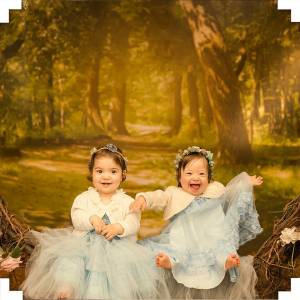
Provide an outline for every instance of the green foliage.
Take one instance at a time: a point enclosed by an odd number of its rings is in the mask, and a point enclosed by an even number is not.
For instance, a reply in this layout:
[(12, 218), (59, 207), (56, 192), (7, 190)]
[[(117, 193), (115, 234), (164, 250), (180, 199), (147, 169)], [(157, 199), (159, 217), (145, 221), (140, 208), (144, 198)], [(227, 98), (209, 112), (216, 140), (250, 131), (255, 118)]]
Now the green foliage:
[(6, 249), (7, 248), (3, 249), (0, 246), (0, 258), (4, 259), (8, 257), (9, 256), (13, 258), (18, 258), (22, 255), (22, 251), (23, 247), (21, 247), (17, 244), (18, 245), (12, 245)]
[(1, 173), (5, 175), (14, 176), (18, 176), (20, 171), (20, 170), (19, 166), (14, 163), (5, 163), (0, 166)]
[(22, 253), (22, 249), (18, 246), (17, 246), (10, 252), (10, 256), (13, 258), (17, 258), (20, 257)]

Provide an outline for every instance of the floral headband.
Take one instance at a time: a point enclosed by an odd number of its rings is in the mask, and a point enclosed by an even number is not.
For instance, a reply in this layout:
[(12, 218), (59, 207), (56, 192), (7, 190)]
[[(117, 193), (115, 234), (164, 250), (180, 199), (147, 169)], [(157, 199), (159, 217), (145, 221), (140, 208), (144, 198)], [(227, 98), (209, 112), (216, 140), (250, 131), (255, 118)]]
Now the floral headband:
[(178, 170), (180, 163), (183, 159), (184, 157), (189, 155), (192, 154), (197, 153), (201, 154), (206, 158), (208, 162), (209, 168), (211, 170), (211, 174), (214, 166), (213, 155), (213, 153), (212, 152), (205, 149), (203, 149), (197, 146), (193, 146), (189, 147), (183, 151), (180, 150), (177, 155), (175, 161), (174, 160), (176, 170)]
[(99, 152), (99, 151), (103, 150), (107, 150), (113, 153), (116, 153), (121, 156), (124, 161), (126, 166), (127, 166), (128, 159), (122, 154), (114, 144), (106, 144), (106, 145), (102, 147), (97, 149), (96, 147), (93, 147), (90, 152), (91, 157), (92, 156)]

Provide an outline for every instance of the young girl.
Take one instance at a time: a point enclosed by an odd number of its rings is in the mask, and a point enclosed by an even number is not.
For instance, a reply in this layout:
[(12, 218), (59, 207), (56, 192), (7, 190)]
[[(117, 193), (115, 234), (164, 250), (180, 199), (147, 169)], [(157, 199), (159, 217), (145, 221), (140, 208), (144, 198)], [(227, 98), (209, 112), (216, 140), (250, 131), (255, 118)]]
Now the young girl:
[(225, 187), (220, 183), (212, 180), (213, 156), (211, 152), (196, 146), (188, 148), (178, 155), (175, 162), (178, 187), (171, 186), (164, 191), (160, 190), (138, 194), (135, 201), (131, 206), (131, 211), (137, 212), (143, 210), (147, 207), (153, 209), (164, 209), (164, 218), (170, 222), (160, 235), (140, 242), (157, 253), (156, 262), (157, 266), (171, 271), (171, 275), (168, 281), (171, 298), (218, 299), (255, 299), (255, 288), (256, 275), (252, 265), (252, 257), (245, 257), (239, 258), (236, 252), (239, 246), (252, 239), (262, 230), (258, 221), (258, 217), (253, 200), (253, 186), (262, 184), (262, 178), (242, 173), (236, 177)]
[(152, 252), (136, 243), (136, 234), (139, 229), (140, 221), (140, 214), (129, 213), (129, 205), (133, 202), (132, 198), (119, 189), (121, 182), (125, 180), (127, 171), (126, 160), (119, 148), (112, 144), (108, 144), (103, 147), (92, 149), (89, 164), (90, 178), (94, 186), (76, 197), (71, 210), (71, 216), (74, 229), (59, 229), (41, 233), (33, 232), (39, 243), (30, 260), (29, 273), (22, 287), (26, 297), (34, 299), (124, 299), (165, 298), (169, 296), (161, 276), (163, 271), (156, 268)]

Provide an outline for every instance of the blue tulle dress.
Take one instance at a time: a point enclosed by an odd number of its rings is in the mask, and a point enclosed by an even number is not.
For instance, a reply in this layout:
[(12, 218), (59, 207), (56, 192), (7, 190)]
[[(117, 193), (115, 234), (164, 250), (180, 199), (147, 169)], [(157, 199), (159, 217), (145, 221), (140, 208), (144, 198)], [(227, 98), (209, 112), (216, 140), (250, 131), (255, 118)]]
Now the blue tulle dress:
[(255, 291), (256, 275), (252, 265), (253, 258), (249, 256), (241, 258), (241, 264), (239, 268), (234, 268), (227, 272), (223, 268), (228, 255), (237, 251), (239, 246), (252, 239), (262, 230), (258, 220), (258, 215), (254, 205), (252, 186), (247, 173), (241, 173), (228, 184), (223, 195), (216, 199), (204, 198), (200, 196), (194, 199), (188, 207), (173, 217), (168, 225), (159, 236), (153, 237), (139, 242), (156, 253), (163, 252), (171, 258), (172, 264), (172, 270), (167, 273), (169, 289), (172, 298), (186, 299), (190, 298), (199, 299), (255, 299)]
[[(29, 261), (27, 269), (28, 276), (21, 287), (27, 299), (56, 299), (61, 291), (67, 289), (72, 291), (71, 299), (146, 299), (169, 298), (168, 288), (165, 284), (163, 271), (158, 269), (155, 265), (155, 254), (150, 250), (129, 240), (117, 237), (110, 241), (101, 236), (96, 234), (94, 230), (88, 232), (83, 236), (74, 236), (73, 231), (70, 227), (69, 229), (51, 229), (42, 233), (32, 232), (38, 242), (37, 246)], [(103, 219), (107, 225), (110, 221), (105, 214)]]

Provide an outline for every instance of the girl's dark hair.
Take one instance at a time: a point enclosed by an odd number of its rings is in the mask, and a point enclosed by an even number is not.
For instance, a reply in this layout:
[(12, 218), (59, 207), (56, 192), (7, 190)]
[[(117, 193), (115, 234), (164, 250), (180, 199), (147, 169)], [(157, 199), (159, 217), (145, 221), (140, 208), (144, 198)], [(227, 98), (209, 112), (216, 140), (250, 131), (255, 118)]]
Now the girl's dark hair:
[(178, 164), (178, 168), (176, 168), (176, 178), (178, 187), (181, 187), (180, 178), (181, 180), (181, 170), (184, 170), (187, 164), (191, 161), (196, 158), (202, 158), (206, 161), (208, 172), (208, 182), (211, 182), (212, 178), (212, 169), (209, 165), (209, 162), (207, 158), (201, 153), (192, 153), (190, 154), (185, 156), (180, 160)]
[(122, 171), (122, 180), (123, 182), (126, 178), (127, 167), (125, 158), (122, 153), (121, 149), (115, 146), (116, 151), (112, 151), (107, 148), (104, 148), (107, 146), (102, 146), (104, 147), (96, 147), (91, 155), (91, 156), (88, 162), (88, 168), (89, 174), (86, 178), (90, 181), (92, 181), (92, 174), (94, 165), (96, 158), (103, 157), (111, 157), (114, 161), (115, 163), (119, 165)]

